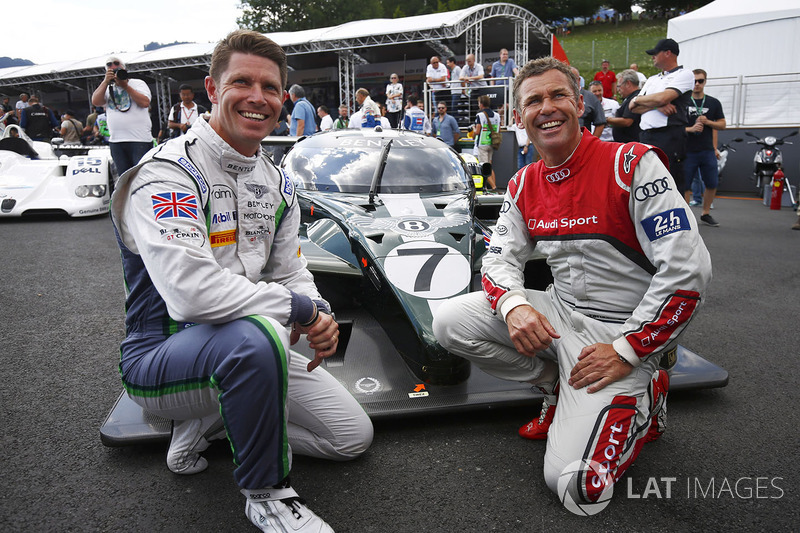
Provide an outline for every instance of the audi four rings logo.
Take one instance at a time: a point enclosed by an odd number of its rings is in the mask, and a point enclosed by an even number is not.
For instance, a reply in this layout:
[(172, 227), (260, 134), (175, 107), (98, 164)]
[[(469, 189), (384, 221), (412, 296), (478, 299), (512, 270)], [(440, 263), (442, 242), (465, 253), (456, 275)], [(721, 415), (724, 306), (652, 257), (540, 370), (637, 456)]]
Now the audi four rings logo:
[(668, 178), (664, 177), (636, 188), (634, 193), (636, 201), (643, 201), (649, 198), (651, 198), (663, 193), (671, 189)]
[(568, 169), (563, 169), (553, 173), (546, 175), (545, 178), (548, 182), (553, 183), (558, 182), (570, 176), (570, 169), (566, 168)]

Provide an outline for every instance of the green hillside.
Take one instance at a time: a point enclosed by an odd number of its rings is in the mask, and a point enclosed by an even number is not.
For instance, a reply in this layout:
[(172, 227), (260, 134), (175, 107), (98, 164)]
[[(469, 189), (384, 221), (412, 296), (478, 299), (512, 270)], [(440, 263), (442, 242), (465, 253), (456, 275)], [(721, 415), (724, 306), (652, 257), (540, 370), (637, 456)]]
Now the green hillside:
[(608, 59), (612, 70), (618, 73), (626, 68), (632, 63), (638, 63), (640, 71), (647, 76), (655, 74), (651, 57), (646, 54), (645, 50), (652, 48), (658, 40), (667, 37), (667, 19), (639, 21), (637, 20), (618, 23), (593, 24), (586, 26), (577, 26), (567, 35), (559, 35), (558, 37), (572, 65), (578, 68), (585, 79), (590, 80), (594, 73), (599, 70), (602, 59)]

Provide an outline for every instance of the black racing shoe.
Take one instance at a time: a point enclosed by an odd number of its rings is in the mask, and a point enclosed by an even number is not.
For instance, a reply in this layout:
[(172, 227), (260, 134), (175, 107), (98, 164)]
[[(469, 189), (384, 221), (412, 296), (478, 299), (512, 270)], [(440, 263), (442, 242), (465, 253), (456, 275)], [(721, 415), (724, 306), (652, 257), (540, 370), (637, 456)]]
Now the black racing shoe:
[(719, 227), (719, 223), (709, 214), (705, 214), (707, 215), (702, 215), (700, 218), (701, 221), (706, 224), (713, 227)]

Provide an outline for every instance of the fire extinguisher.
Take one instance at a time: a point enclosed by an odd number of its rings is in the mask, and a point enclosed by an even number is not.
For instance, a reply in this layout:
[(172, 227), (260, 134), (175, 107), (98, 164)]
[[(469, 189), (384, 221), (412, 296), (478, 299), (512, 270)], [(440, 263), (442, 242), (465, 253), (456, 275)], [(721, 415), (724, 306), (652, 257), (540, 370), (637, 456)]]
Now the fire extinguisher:
[(778, 168), (773, 175), (772, 186), (770, 209), (773, 210), (779, 210), (781, 207), (781, 203), (785, 176), (782, 170)]

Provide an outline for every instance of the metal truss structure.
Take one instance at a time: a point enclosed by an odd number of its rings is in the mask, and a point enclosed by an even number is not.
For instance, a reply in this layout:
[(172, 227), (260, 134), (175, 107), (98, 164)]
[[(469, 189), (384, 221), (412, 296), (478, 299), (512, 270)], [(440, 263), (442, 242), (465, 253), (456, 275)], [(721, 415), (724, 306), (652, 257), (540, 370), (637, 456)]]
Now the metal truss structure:
[[(347, 103), (352, 109), (356, 65), (368, 63), (357, 51), (413, 43), (422, 43), (445, 57), (455, 55), (445, 42), (458, 40), (463, 37), (466, 43), (466, 52), (475, 54), (477, 63), (482, 63), (483, 25), (488, 19), (501, 18), (514, 23), (514, 48), (517, 64), (523, 64), (528, 60), (530, 34), (549, 49), (551, 33), (544, 23), (529, 11), (514, 4), (498, 3), (477, 6), (473, 9), (461, 10), (466, 14), (452, 22), (410, 30), (399, 23), (396, 30), (374, 35), (355, 35), (345, 38), (325, 39), (323, 33), (321, 38), (298, 43), (284, 45), (291, 69), (293, 56), (324, 53), (333, 53), (338, 57), (340, 102)], [(0, 77), (0, 94), (16, 94), (22, 88), (30, 92), (40, 92), (44, 89), (83, 90), (84, 83), (90, 99), (92, 91), (104, 76), (105, 68), (95, 67), (16, 76)], [(203, 55), (127, 63), (130, 72), (155, 81), (157, 104), (163, 128), (170, 108), (170, 84), (182, 69), (191, 68), (209, 71), (211, 53)]]
[(357, 64), (368, 64), (368, 61), (351, 50), (341, 50), (337, 52), (339, 67), (339, 100), (340, 104), (346, 104), (351, 113), (354, 109), (353, 101), (355, 89), (355, 72)]
[(158, 110), (158, 114), (160, 125), (160, 129), (165, 131), (168, 123), (168, 118), (171, 106), (170, 95), (170, 82), (174, 82), (177, 81), (161, 72), (152, 72), (152, 76), (156, 79), (156, 90)]
[[(347, 39), (327, 40), (316, 40), (284, 46), (287, 55), (304, 54), (386, 46), (416, 42), (424, 42), (429, 43), (458, 38), (472, 28), (480, 25), (490, 18), (501, 17), (516, 21), (526, 21), (531, 29), (536, 30), (537, 38), (544, 44), (549, 45), (550, 32), (546, 25), (529, 11), (519, 6), (505, 3), (483, 5), (480, 9), (473, 11), (454, 24), (409, 31), (405, 30), (374, 35), (356, 36)], [(479, 47), (481, 41), (477, 40), (475, 44)]]
[(433, 40), (426, 43), (429, 47), (436, 51), (440, 58), (443, 63), (449, 57), (455, 56), (455, 54), (447, 45), (442, 42), (437, 40)]

